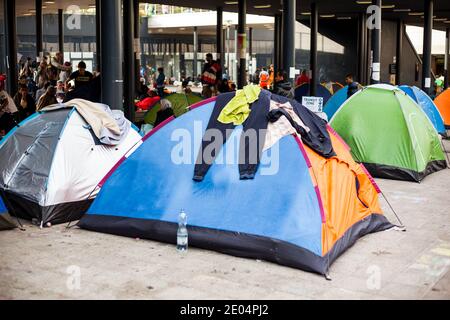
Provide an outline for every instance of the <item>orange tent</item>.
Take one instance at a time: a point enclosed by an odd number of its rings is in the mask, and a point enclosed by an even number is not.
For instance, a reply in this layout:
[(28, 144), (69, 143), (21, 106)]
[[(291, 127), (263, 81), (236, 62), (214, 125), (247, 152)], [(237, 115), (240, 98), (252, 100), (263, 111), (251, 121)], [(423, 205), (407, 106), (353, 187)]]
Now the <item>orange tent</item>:
[(435, 105), (437, 106), (442, 117), (443, 118), (446, 129), (450, 129), (450, 88), (449, 88), (439, 95), (434, 101)]

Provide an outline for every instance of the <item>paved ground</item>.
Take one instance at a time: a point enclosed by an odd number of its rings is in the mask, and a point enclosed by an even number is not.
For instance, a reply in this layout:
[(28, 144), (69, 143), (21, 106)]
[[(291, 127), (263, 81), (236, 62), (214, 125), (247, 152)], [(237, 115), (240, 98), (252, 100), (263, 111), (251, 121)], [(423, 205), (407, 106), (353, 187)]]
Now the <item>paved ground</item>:
[[(367, 236), (359, 241), (333, 264), (331, 270), (332, 281), (326, 281), (323, 277), (270, 263), (234, 257), (213, 252), (190, 248), (186, 255), (178, 254), (173, 246), (150, 241), (131, 239), (74, 229), (67, 230), (62, 226), (41, 230), (32, 226), (26, 226), (26, 231), (17, 230), (0, 232), (0, 299), (40, 299), (44, 298), (59, 299), (241, 299), (450, 299), (450, 169), (429, 176), (422, 184), (384, 180), (378, 180), (379, 184), (407, 227), (407, 232), (388, 231)], [(382, 200), (387, 216), (395, 223), (395, 219)]]

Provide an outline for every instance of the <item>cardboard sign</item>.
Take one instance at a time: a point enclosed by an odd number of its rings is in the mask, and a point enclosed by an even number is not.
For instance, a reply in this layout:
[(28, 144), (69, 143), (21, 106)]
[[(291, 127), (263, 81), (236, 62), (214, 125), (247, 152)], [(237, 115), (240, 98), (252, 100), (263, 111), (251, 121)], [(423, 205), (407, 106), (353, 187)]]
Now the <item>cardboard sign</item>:
[(321, 97), (317, 97), (305, 96), (303, 97), (302, 98), (302, 105), (306, 107), (310, 110), (317, 113), (321, 113), (323, 110), (323, 98)]

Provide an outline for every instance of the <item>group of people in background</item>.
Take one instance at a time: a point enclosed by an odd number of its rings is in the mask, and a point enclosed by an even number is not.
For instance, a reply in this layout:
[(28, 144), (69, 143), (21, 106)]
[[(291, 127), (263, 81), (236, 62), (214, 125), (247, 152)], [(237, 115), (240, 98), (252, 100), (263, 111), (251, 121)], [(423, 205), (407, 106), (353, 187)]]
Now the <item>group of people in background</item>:
[(13, 98), (6, 90), (6, 81), (11, 81), (4, 75), (0, 75), (0, 137), (6, 134), (19, 123), (34, 113), (50, 105), (61, 103), (65, 100), (67, 95), (76, 88), (80, 88), (90, 83), (94, 78), (94, 74), (86, 70), (87, 67), (85, 61), (80, 61), (77, 66), (77, 70), (73, 72), (71, 62), (64, 62), (63, 53), (59, 52), (52, 56), (43, 56), (38, 64), (29, 57), (20, 67), (17, 92), (13, 93)]

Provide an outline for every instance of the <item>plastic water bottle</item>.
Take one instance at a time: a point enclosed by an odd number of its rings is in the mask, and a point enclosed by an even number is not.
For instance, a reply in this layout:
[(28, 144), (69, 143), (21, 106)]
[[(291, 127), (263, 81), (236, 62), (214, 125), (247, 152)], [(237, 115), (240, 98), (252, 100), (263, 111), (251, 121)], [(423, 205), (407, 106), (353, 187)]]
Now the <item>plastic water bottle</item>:
[(182, 209), (179, 215), (178, 225), (177, 236), (177, 250), (180, 252), (186, 252), (188, 248), (188, 241), (187, 220), (187, 215), (183, 209)]

